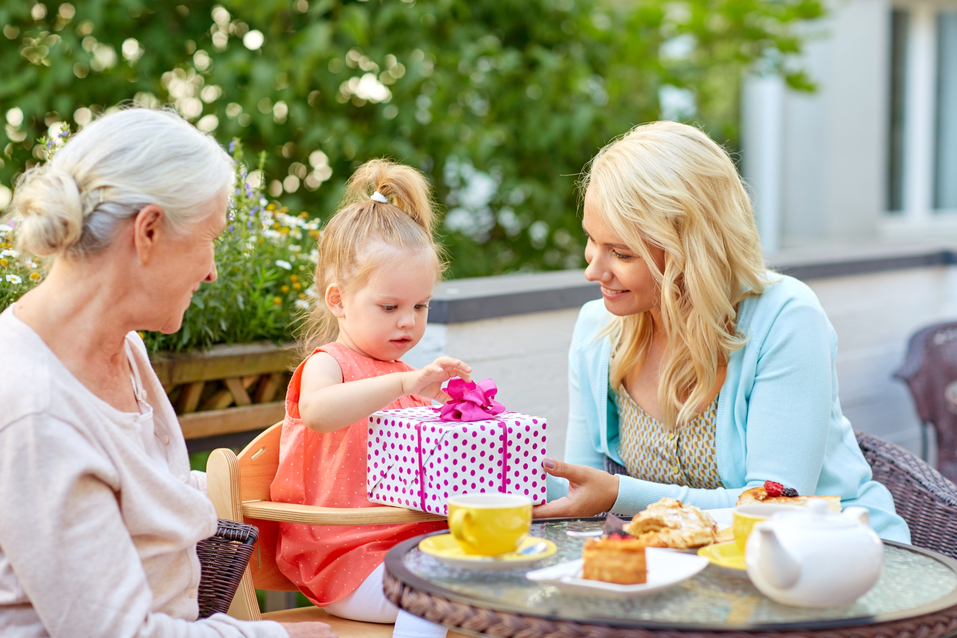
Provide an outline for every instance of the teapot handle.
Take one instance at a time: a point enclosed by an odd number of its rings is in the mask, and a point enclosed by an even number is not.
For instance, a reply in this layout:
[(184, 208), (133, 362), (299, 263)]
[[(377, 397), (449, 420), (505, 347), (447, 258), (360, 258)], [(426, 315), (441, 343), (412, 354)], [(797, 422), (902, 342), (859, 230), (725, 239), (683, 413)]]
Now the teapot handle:
[(853, 506), (843, 510), (842, 515), (858, 522), (861, 524), (869, 527), (869, 510), (863, 507)]

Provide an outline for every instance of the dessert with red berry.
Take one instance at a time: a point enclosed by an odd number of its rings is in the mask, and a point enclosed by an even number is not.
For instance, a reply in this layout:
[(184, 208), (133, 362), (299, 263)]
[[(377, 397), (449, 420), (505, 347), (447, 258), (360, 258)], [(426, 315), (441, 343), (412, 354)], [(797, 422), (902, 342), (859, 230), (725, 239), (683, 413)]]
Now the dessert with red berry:
[(829, 510), (836, 512), (841, 512), (840, 496), (804, 495), (799, 495), (796, 489), (784, 485), (778, 482), (767, 480), (763, 486), (751, 488), (743, 492), (739, 497), (737, 505), (748, 505), (758, 503), (764, 503), (787, 504), (803, 506), (811, 499), (823, 499), (827, 504)]

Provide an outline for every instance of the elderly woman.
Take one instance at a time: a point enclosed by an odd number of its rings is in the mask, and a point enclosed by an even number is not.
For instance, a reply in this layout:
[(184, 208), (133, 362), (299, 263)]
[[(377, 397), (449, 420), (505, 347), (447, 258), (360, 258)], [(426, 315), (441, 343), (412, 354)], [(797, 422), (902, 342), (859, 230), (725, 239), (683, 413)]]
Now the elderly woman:
[(101, 118), (80, 131), (46, 165), (27, 171), (17, 186), (12, 207), (20, 219), (17, 234), (21, 250), (54, 258), (48, 278), (0, 315), (0, 530), (0, 636), (217, 636), (334, 636), (328, 626), (318, 623), (292, 625), (242, 622), (220, 614), (198, 621), (197, 589), (201, 575), (195, 545), (216, 531), (216, 513), (205, 493), (205, 475), (190, 472), (185, 443), (173, 410), (152, 368), (137, 330), (177, 331), (193, 294), (203, 282), (215, 281), (214, 242), (226, 225), (226, 208), (233, 177), (231, 159), (213, 140), (170, 112), (131, 108)]
[(705, 508), (732, 507), (743, 491), (771, 481), (805, 494), (838, 495), (844, 504), (868, 507), (872, 526), (884, 538), (909, 542), (909, 532), (886, 487), (874, 481), (839, 402), (835, 362), (838, 339), (813, 291), (797, 280), (766, 271), (747, 193), (728, 154), (697, 128), (671, 122), (642, 125), (600, 151), (586, 174), (583, 225), (586, 237), (586, 279), (600, 283), (603, 300), (584, 305), (574, 332), (569, 358), (570, 409), (565, 462), (545, 460), (546, 471), (569, 482), (569, 495), (537, 508), (536, 517), (593, 515), (606, 510), (631, 515), (666, 496)]

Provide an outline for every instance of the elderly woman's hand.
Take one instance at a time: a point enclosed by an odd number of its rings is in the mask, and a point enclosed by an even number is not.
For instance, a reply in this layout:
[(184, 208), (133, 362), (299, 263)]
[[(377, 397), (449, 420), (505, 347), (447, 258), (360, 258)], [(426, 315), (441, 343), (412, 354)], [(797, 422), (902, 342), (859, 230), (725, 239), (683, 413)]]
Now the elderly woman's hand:
[(319, 622), (303, 622), (299, 623), (280, 623), (288, 634), (290, 638), (338, 638), (332, 629), (330, 625)]
[(619, 478), (615, 475), (586, 466), (569, 464), (551, 459), (546, 459), (543, 463), (544, 469), (553, 476), (567, 479), (569, 483), (568, 495), (554, 501), (533, 508), (533, 517), (538, 518), (575, 517), (593, 516), (611, 509), (617, 499)]

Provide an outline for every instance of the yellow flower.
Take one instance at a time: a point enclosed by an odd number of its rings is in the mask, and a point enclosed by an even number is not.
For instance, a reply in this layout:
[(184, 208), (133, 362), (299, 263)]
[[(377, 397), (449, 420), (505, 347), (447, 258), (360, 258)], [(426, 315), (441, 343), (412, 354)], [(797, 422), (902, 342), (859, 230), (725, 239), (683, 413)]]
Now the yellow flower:
[(36, 282), (40, 280), (41, 276), (39, 272), (32, 272), (29, 277), (32, 281)]
[(298, 280), (298, 276), (294, 274), (293, 273), (290, 277), (290, 280), (293, 282), (297, 282)]
[(143, 339), (145, 338), (145, 333), (142, 331), (137, 331), (138, 335)]
[(272, 227), (274, 230), (278, 230), (280, 228), (280, 224), (278, 222), (274, 222), (272, 226)]
[(265, 241), (264, 240), (261, 236), (259, 239), (258, 237), (258, 243), (261, 244)]
[(297, 282), (293, 284), (293, 288), (297, 290), (300, 290), (302, 287), (303, 286), (299, 283)]
[(281, 305), (282, 301), (283, 300), (279, 297), (274, 297), (273, 301), (274, 305)]
[(318, 238), (320, 234), (320, 230), (313, 230), (309, 231), (309, 236), (314, 238)]
[(287, 227), (281, 227), (278, 231), (282, 234), (288, 234), (290, 231), (291, 230)]
[(0, 258), (0, 267), (6, 268), (9, 264), (8, 260), (5, 258)]
[(266, 207), (267, 210), (272, 211), (276, 210), (276, 208), (274, 204), (273, 203), (269, 203)]
[(285, 285), (281, 286), (281, 292), (286, 293), (290, 292), (289, 291), (289, 287), (288, 285)]
[(308, 213), (305, 211), (304, 211), (300, 213), (300, 217), (304, 219), (307, 219), (308, 217)]
[(288, 213), (288, 208), (287, 206), (283, 206), (280, 210), (281, 213)]
[(305, 299), (306, 297), (307, 296), (303, 293), (300, 293), (298, 296), (299, 299)]

